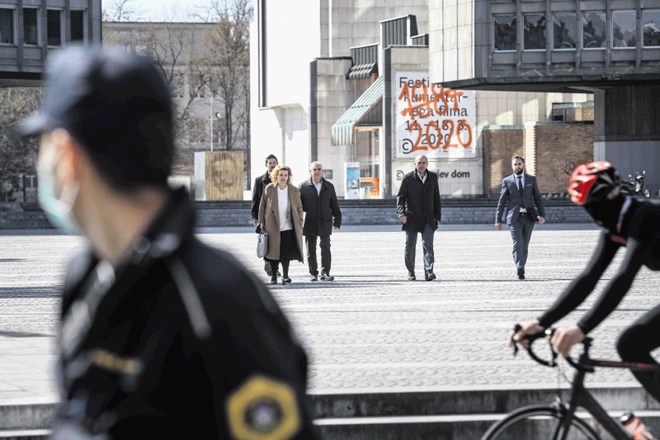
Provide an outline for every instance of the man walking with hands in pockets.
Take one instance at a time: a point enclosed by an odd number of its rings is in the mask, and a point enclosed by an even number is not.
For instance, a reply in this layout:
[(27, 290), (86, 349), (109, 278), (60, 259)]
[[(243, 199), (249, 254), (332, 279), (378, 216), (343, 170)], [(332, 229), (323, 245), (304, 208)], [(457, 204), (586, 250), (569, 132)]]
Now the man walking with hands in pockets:
[(307, 252), (307, 258), (311, 281), (318, 281), (318, 267), (316, 253), (317, 238), (320, 237), (321, 259), (321, 281), (333, 281), (334, 277), (330, 275), (331, 264), (330, 237), (333, 227), (338, 230), (341, 226), (342, 216), (333, 184), (324, 179), (322, 164), (315, 161), (310, 164), (310, 179), (303, 182), (300, 186), (302, 205), (305, 216), (303, 231)]
[(415, 170), (405, 175), (397, 196), (397, 213), (403, 229), (406, 233), (406, 238), (404, 258), (406, 267), (408, 271), (408, 281), (416, 281), (415, 268), (415, 253), (418, 233), (422, 233), (422, 242), (424, 257), (425, 281), (431, 281), (437, 278), (433, 271), (434, 261), (434, 254), (433, 243), (434, 233), (441, 220), (441, 206), (437, 174), (427, 170), (428, 164), (428, 157), (419, 154), (414, 160)]
[[(545, 211), (544, 206), (535, 176), (525, 173), (525, 161), (522, 156), (516, 155), (512, 157), (513, 174), (503, 179), (501, 191), (496, 211), (496, 228), (501, 230), (505, 206), (507, 207), (506, 222), (509, 227), (513, 242), (513, 259), (517, 269), (517, 277), (521, 280), (525, 280), (525, 266), (528, 254), (528, 248), (535, 222), (541, 224), (545, 223)], [(535, 214), (538, 208), (538, 215)]]

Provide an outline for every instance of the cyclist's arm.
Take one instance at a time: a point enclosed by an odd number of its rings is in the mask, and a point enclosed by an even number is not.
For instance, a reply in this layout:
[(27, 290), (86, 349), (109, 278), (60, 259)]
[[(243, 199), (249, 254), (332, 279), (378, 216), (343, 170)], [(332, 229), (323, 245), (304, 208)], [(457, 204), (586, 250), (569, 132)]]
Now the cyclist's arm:
[(576, 308), (588, 297), (607, 268), (613, 259), (621, 244), (613, 242), (609, 237), (607, 233), (602, 232), (598, 244), (589, 262), (585, 268), (567, 287), (564, 291), (550, 307), (537, 319), (540, 326), (547, 328), (565, 316)]
[(643, 264), (643, 257), (644, 245), (634, 238), (629, 238), (626, 245), (627, 249), (626, 253), (620, 267), (615, 275), (603, 291), (601, 295), (591, 308), (580, 320), (577, 325), (585, 335), (591, 331), (607, 317), (619, 304), (630, 288), (638, 272)]

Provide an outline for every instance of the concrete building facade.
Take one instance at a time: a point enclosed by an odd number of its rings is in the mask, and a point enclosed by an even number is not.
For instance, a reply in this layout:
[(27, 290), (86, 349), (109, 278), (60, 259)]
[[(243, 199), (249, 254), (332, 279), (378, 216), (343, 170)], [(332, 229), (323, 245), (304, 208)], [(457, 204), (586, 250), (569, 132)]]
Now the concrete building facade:
[(586, 91), (594, 95), (594, 158), (611, 160), (623, 176), (642, 170), (647, 170), (647, 184), (656, 195), (660, 186), (660, 114), (654, 110), (660, 103), (660, 1), (656, 0), (520, 0), (516, 1), (492, 0), (430, 0), (430, 80), (463, 89), (488, 90), (565, 92)]
[(101, 0), (3, 0), (0, 4), (0, 86), (27, 86), (38, 85), (48, 52), (73, 43), (82, 44), (97, 43), (101, 41)]
[(486, 162), (484, 131), (555, 119), (574, 119), (574, 114), (592, 106), (590, 95), (571, 90), (548, 93), (531, 91), (520, 93), (448, 89), (430, 77), (432, 30), (437, 17), (427, 0), (401, 4), (365, 0), (331, 2), (319, 0), (307, 3), (296, 11), (304, 17), (295, 28), (288, 26), (286, 1), (256, 1), (251, 49), (252, 176), (263, 173), (265, 156), (271, 153), (292, 167), (296, 183), (306, 178), (309, 161), (320, 160), (328, 171), (326, 177), (334, 183), (341, 198), (391, 198), (396, 196), (402, 176), (413, 168), (412, 159), (418, 154), (429, 155), (431, 169), (439, 173), (441, 194), (445, 196), (477, 196), (492, 193), (491, 181), (510, 171), (510, 157), (498, 159), (497, 165)]

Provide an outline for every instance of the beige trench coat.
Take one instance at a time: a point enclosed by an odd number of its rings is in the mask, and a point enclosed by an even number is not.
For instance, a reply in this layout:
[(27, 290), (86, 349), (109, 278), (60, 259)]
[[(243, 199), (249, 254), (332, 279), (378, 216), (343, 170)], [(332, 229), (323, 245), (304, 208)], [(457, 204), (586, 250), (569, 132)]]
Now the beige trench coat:
[[(258, 222), (262, 225), (262, 229), (268, 233), (268, 249), (265, 258), (271, 260), (279, 260), (280, 254), (280, 229), (277, 184), (269, 183), (264, 189), (259, 208)], [(304, 260), (303, 233), (303, 211), (299, 189), (290, 183), (288, 186), (289, 204), (291, 211), (291, 217), (294, 228), (297, 246)]]

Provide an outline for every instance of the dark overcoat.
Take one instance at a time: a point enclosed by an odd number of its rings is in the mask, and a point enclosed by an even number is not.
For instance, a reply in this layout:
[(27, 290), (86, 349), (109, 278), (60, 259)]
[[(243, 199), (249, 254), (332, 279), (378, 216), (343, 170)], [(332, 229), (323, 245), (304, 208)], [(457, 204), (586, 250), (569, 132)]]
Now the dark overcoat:
[(324, 236), (331, 235), (333, 227), (341, 228), (342, 214), (338, 202), (335, 189), (333, 184), (324, 179), (321, 180), (321, 190), (318, 192), (311, 178), (300, 184), (300, 189), (302, 205), (305, 216), (303, 231), (303, 235), (308, 236)]
[(264, 188), (266, 186), (272, 182), (271, 176), (268, 170), (266, 173), (256, 178), (253, 185), (252, 205), (251, 212), (251, 216), (253, 220), (258, 220), (259, 207)]
[(397, 214), (400, 219), (404, 215), (408, 218), (407, 223), (402, 226), (402, 230), (407, 230), (421, 232), (427, 223), (434, 231), (441, 219), (441, 205), (438, 182), (438, 177), (436, 173), (427, 171), (427, 177), (424, 184), (415, 170), (405, 175), (397, 196)]
[(266, 417), (261, 436), (297, 428), (297, 434), (287, 438), (298, 440), (320, 438), (314, 425), (306, 392), (308, 359), (288, 320), (267, 288), (233, 256), (200, 241), (194, 233), (195, 210), (187, 192), (177, 189), (168, 205), (143, 235), (137, 238), (120, 263), (114, 266), (101, 261), (92, 249), (73, 259), (69, 269), (62, 298), (61, 325), (57, 346), (60, 351), (58, 371), (62, 400), (54, 422), (54, 439), (91, 438), (126, 439), (141, 438), (138, 432), (147, 432), (154, 438), (213, 440), (235, 438), (235, 432), (245, 432), (253, 422), (263, 419), (264, 405), (276, 417)]

